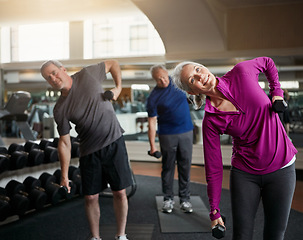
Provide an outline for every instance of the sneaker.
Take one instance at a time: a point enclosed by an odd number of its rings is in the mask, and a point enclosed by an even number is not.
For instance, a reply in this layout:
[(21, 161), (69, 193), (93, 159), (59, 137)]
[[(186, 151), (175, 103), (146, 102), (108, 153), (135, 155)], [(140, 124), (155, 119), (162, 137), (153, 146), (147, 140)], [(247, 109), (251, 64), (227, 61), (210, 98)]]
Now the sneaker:
[(127, 239), (126, 234), (122, 236), (117, 236), (116, 235), (115, 240), (128, 240), (128, 237)]
[(174, 201), (170, 199), (169, 200), (165, 200), (163, 203), (162, 212), (167, 213), (171, 213), (173, 209)]
[(180, 206), (180, 208), (183, 212), (188, 213), (192, 213), (193, 211), (192, 204), (190, 202), (186, 201), (184, 202), (182, 202)]

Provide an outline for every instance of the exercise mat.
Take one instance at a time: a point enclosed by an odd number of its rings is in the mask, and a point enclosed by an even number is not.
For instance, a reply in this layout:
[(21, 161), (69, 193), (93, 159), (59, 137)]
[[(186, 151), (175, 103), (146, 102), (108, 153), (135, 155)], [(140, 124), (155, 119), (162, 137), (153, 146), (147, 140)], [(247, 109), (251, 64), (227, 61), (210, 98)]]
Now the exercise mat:
[(179, 197), (175, 196), (174, 199), (175, 202), (173, 211), (170, 213), (162, 213), (163, 200), (163, 196), (156, 196), (157, 209), (161, 230), (162, 233), (178, 233), (201, 232), (211, 232), (209, 214), (209, 212), (205, 205), (199, 196), (191, 196), (191, 201), (193, 209), (193, 213), (184, 213), (180, 208)]

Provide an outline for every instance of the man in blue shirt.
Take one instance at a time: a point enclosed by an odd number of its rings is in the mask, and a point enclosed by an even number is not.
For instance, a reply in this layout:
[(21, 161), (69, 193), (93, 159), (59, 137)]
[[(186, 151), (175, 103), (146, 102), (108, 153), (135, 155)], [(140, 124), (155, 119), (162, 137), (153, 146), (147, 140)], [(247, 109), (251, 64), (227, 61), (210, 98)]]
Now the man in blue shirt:
[(177, 162), (178, 170), (179, 194), (181, 210), (190, 214), (193, 210), (190, 201), (190, 192), (189, 188), (193, 141), (193, 126), (190, 114), (189, 107), (185, 93), (179, 90), (173, 85), (171, 80), (165, 67), (161, 65), (156, 65), (151, 68), (151, 73), (153, 78), (156, 82), (156, 86), (151, 92), (147, 100), (148, 124), (148, 134), (150, 146), (150, 154), (156, 153), (157, 149), (155, 144), (156, 130), (157, 128), (162, 157), (162, 170), (161, 174), (162, 184), (162, 189), (164, 196), (164, 201), (162, 211), (166, 213), (171, 213), (174, 205), (174, 200), (173, 186), (175, 167), (175, 162)]

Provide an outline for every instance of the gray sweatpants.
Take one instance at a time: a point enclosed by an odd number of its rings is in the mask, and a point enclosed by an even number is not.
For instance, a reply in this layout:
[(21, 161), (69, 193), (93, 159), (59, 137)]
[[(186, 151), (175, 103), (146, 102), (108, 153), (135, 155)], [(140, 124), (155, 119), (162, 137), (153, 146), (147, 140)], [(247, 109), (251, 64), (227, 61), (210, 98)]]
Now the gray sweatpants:
[(185, 133), (180, 134), (168, 135), (159, 135), (159, 139), (162, 156), (162, 170), (161, 174), (162, 184), (162, 189), (164, 196), (164, 200), (173, 199), (174, 195), (173, 188), (174, 177), (175, 167), (175, 163), (177, 163), (178, 170), (178, 174), (179, 194), (180, 202), (187, 201), (190, 199), (190, 192), (189, 188), (190, 178), (190, 172), (192, 156), (193, 140), (193, 130)]

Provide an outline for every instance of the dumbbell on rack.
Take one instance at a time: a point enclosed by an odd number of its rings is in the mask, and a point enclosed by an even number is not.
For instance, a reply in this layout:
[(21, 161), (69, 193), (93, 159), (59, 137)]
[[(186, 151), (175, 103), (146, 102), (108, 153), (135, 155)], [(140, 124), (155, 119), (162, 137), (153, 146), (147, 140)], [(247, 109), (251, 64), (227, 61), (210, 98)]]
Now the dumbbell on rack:
[(74, 158), (79, 157), (79, 146), (80, 144), (78, 138), (74, 137), (71, 136), (71, 158)]
[[(43, 139), (41, 140), (39, 145), (40, 149), (44, 150), (47, 149), (56, 149), (58, 146), (59, 138), (54, 138), (53, 142), (50, 141), (46, 139)], [(71, 158), (74, 158), (79, 157), (79, 142), (77, 138), (71, 136)]]
[(8, 151), (8, 153), (11, 154), (17, 151), (20, 152), (24, 153), (27, 157), (27, 166), (36, 166), (42, 164), (44, 160), (44, 152), (39, 149), (33, 147), (29, 149), (28, 146), (26, 149), (25, 146), (17, 144), (18, 143), (13, 143), (9, 146)]
[(63, 187), (56, 183), (56, 177), (46, 172), (45, 172), (40, 175), (39, 180), (41, 181), (41, 185), (45, 190), (48, 196), (49, 202), (54, 205), (58, 203), (60, 200), (64, 199), (67, 193), (67, 191), (66, 187)]
[(37, 149), (35, 148), (42, 150), (44, 154), (44, 163), (51, 163), (59, 161), (58, 152), (57, 148), (54, 147), (52, 142), (48, 141), (49, 140), (42, 139), (40, 142), (40, 144), (34, 143), (36, 142), (27, 141), (24, 146), (25, 151), (27, 151), (30, 149)]
[(4, 147), (0, 147), (0, 154), (3, 158), (7, 157), (5, 158), (9, 159), (9, 170), (15, 170), (24, 168), (27, 164), (27, 155), (22, 152), (16, 151), (10, 154), (9, 154), (8, 150)]
[(76, 186), (77, 188), (76, 193), (80, 195), (82, 195), (82, 184), (80, 168), (78, 168), (74, 166), (70, 165), (72, 166), (69, 166), (68, 175), (71, 180)]
[(0, 221), (4, 221), (5, 220), (11, 215), (11, 211), (10, 200), (6, 193), (6, 190), (4, 188), (0, 187)]
[(0, 153), (0, 174), (8, 170), (9, 170), (9, 157), (8, 159), (5, 155), (1, 155)]
[(38, 210), (42, 209), (45, 205), (48, 197), (45, 191), (46, 190), (41, 187), (41, 181), (31, 176), (28, 176), (23, 182), (24, 187), (25, 185), (25, 190), (29, 195), (29, 197), (31, 205), (30, 207), (34, 208), (37, 210)]
[[(67, 191), (64, 197), (66, 198), (64, 199), (69, 199), (73, 198), (76, 193), (77, 188), (75, 184), (70, 179), (69, 183), (70, 189), (71, 187), (69, 194)], [(53, 175), (56, 177), (56, 183), (60, 185), (61, 179), (61, 170), (59, 169), (57, 169), (54, 173)]]
[(13, 214), (16, 214), (20, 216), (23, 216), (29, 208), (30, 204), (30, 199), (29, 201), (28, 195), (24, 190), (24, 186), (20, 185), (15, 182), (15, 180), (11, 180), (6, 186), (5, 188), (7, 195), (9, 198), (12, 211)]
[(12, 196), (16, 194), (20, 194), (28, 198), (29, 200), (29, 205), (27, 210), (34, 209), (39, 210), (43, 208), (46, 202), (47, 198), (47, 196), (44, 190), (36, 188), (31, 188), (30, 184), (34, 184), (27, 181), (23, 185), (22, 183), (15, 180), (10, 180), (6, 186), (6, 191), (8, 192), (9, 196)]

